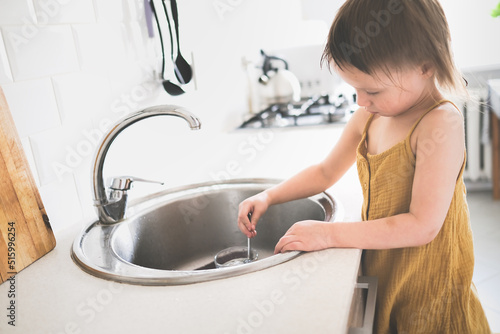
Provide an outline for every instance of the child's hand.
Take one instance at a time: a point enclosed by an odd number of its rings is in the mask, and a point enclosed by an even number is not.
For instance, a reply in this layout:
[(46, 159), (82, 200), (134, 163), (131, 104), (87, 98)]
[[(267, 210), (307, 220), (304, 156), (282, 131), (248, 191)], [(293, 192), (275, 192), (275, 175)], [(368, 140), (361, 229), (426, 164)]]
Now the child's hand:
[(239, 204), (238, 226), (242, 233), (244, 233), (247, 237), (252, 238), (256, 236), (256, 225), (260, 217), (265, 213), (269, 206), (268, 201), (269, 200), (267, 195), (264, 191), (245, 200)]
[(280, 239), (275, 248), (275, 254), (293, 250), (308, 251), (312, 251), (324, 249), (331, 247), (331, 235), (332, 231), (328, 227), (332, 227), (333, 223), (310, 220), (306, 220), (298, 222), (291, 226), (284, 236)]

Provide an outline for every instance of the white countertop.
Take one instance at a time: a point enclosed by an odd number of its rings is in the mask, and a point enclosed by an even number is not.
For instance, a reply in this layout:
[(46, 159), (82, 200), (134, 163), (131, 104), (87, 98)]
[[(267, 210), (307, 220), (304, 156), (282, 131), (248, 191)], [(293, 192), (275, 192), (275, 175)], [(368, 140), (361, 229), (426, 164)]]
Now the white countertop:
[[(71, 261), (70, 246), (83, 225), (77, 224), (56, 234), (57, 245), (54, 250), (18, 274), (15, 280), (16, 326), (7, 325), (9, 282), (0, 285), (0, 297), (2, 313), (0, 324), (0, 333), (41, 333), (45, 334), (94, 333), (221, 333), (346, 333), (349, 311), (360, 261), (361, 251), (356, 249), (332, 249), (304, 254), (290, 261), (265, 270), (231, 278), (189, 285), (156, 287), (121, 284), (97, 278), (84, 272)], [(260, 177), (285, 178), (323, 157), (340, 136), (341, 126), (325, 126), (296, 129), (281, 129), (274, 131), (272, 143), (267, 143), (266, 148), (259, 151), (259, 156), (239, 170), (237, 177)], [(358, 220), (361, 197), (355, 169), (351, 168), (344, 179), (328, 191), (344, 206), (346, 221)], [(257, 133), (244, 130), (221, 135), (215, 140), (226, 145), (241, 145)]]

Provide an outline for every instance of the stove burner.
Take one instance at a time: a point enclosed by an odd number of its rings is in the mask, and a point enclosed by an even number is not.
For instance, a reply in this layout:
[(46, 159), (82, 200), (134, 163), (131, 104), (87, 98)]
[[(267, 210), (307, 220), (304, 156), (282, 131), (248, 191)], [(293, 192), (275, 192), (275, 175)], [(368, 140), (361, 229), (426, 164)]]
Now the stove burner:
[(333, 102), (328, 95), (319, 95), (301, 101), (297, 103), (283, 104), (276, 104), (272, 105), (253, 116), (242, 124), (239, 128), (262, 128), (281, 127), (304, 126), (317, 125), (335, 123), (345, 123), (352, 110), (346, 99), (339, 95), (338, 101)]

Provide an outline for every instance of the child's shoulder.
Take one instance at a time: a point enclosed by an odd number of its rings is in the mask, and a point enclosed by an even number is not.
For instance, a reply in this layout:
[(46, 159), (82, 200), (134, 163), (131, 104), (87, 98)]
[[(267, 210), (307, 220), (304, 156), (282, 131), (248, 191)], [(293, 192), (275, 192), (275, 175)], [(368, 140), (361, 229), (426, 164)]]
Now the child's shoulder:
[(361, 134), (364, 130), (369, 118), (370, 118), (371, 114), (369, 112), (368, 113), (364, 107), (360, 107), (353, 113), (349, 121), (352, 125), (352, 127), (356, 128), (357, 132)]
[(454, 104), (447, 102), (438, 106), (424, 116), (416, 128), (413, 136), (412, 137), (412, 148), (416, 148), (418, 141), (424, 146), (433, 146), (439, 144), (438, 146), (446, 146), (446, 142), (459, 152), (464, 143), (465, 138), (464, 129), (464, 120), (460, 111), (456, 108)]
[(425, 115), (419, 124), (419, 128), (424, 129), (426, 128), (431, 130), (434, 129), (441, 129), (446, 132), (464, 128), (463, 127), (464, 121), (463, 116), (460, 110), (451, 102), (448, 101), (443, 103), (436, 107)]

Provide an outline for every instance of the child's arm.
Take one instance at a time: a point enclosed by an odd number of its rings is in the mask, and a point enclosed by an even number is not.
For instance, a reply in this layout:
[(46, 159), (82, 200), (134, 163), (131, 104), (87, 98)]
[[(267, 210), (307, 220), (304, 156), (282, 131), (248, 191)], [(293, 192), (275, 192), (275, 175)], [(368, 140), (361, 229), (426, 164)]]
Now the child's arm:
[(390, 217), (370, 221), (347, 223), (329, 223), (314, 221), (304, 221), (294, 224), (276, 245), (275, 252), (282, 252), (290, 250), (302, 250), (307, 251), (335, 247), (350, 247), (364, 249), (383, 249), (418, 246), (426, 244), (433, 240), (441, 228), (449, 208), (461, 166), (464, 162), (464, 143), (463, 120), (457, 110), (450, 107), (443, 106), (426, 115), (413, 135), (416, 136), (416, 166), (409, 212)]
[[(305, 169), (289, 179), (275, 186), (247, 199), (240, 204), (239, 209), (238, 224), (241, 231), (249, 237), (255, 236), (255, 226), (259, 219), (265, 212), (270, 205), (282, 203), (289, 201), (314, 195), (326, 190), (341, 178), (354, 162), (356, 158), (356, 148), (360, 140), (363, 129), (369, 114), (365, 111), (360, 109), (354, 113), (344, 129), (342, 134), (338, 142), (326, 158), (318, 164), (309, 167)], [(250, 223), (248, 217), (249, 212), (253, 215)]]

